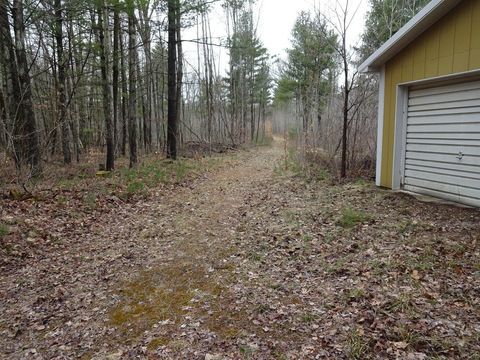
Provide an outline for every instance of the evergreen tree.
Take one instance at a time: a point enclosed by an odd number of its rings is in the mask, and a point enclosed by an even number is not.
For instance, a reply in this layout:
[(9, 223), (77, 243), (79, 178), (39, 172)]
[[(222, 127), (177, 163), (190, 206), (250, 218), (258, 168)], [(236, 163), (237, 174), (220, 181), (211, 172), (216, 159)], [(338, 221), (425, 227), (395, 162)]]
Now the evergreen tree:
[(269, 57), (267, 50), (263, 45), (255, 32), (253, 24), (253, 13), (251, 9), (242, 7), (240, 11), (234, 31), (229, 41), (230, 49), (230, 69), (227, 80), (229, 91), (230, 106), (232, 121), (237, 122), (240, 128), (241, 140), (246, 142), (247, 132), (247, 122), (251, 122), (249, 132), (251, 141), (258, 137), (259, 123), (258, 119), (264, 118), (265, 110), (270, 98), (271, 80), (268, 63)]
[(323, 19), (317, 17), (313, 18), (309, 13), (301, 12), (296, 21), (292, 33), (292, 47), (288, 51), (288, 60), (277, 84), (276, 97), (277, 102), (287, 101), (294, 97), (302, 103), (303, 131), (307, 133), (313, 122), (312, 116), (315, 109), (319, 121), (324, 102), (323, 100), (332, 85), (332, 74), (336, 65), (335, 48), (336, 38)]
[(431, 0), (370, 0), (370, 10), (367, 15), (365, 26), (365, 30), (362, 36), (362, 45), (359, 50), (359, 55), (362, 60), (366, 58), (377, 49), (392, 36)]

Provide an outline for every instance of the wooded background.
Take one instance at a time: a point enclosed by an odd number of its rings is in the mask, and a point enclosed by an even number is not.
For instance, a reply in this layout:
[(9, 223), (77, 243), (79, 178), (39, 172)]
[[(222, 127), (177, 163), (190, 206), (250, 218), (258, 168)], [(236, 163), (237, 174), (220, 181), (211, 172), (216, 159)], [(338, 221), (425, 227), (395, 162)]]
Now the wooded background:
[[(392, 35), (425, 4), (427, 0), (371, 0), (361, 47), (352, 49), (347, 45), (352, 31), (349, 26), (358, 6), (357, 2), (338, 2), (333, 16), (315, 11), (300, 13), (292, 31), (292, 42), (286, 61), (270, 57), (256, 30), (257, 4), (252, 0), (4, 0), (0, 0), (0, 152), (4, 154), (3, 169), (9, 169), (9, 162), (23, 181), (40, 175), (45, 164), (61, 159), (65, 165), (83, 161), (92, 150), (104, 153), (106, 170), (114, 170), (116, 159), (127, 156), (132, 167), (138, 163), (140, 156), (157, 152), (175, 160), (179, 150), (192, 144), (208, 149), (266, 142), (266, 123), (273, 124), (274, 132), (295, 136), (305, 159), (319, 159), (341, 177), (374, 169), (378, 80), (373, 76), (359, 76), (355, 66)], [(210, 14), (212, 8), (221, 6), (227, 25), (225, 38), (212, 38)], [(222, 69), (216, 54), (215, 47), (225, 48), (228, 54), (228, 70)], [(184, 56), (183, 45), (187, 42), (197, 45), (196, 62)], [(182, 35), (186, 28), (195, 29), (196, 39), (184, 39)]]

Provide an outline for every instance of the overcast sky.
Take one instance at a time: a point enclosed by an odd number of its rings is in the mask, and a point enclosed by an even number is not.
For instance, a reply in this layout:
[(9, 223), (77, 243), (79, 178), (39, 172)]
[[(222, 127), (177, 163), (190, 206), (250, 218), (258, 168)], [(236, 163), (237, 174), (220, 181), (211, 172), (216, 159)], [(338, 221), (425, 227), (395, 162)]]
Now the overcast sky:
[[(260, 15), (258, 27), (258, 34), (269, 51), (271, 55), (279, 55), (283, 58), (285, 54), (284, 50), (290, 46), (291, 32), (297, 16), (302, 10), (307, 11), (319, 10), (323, 13), (328, 15), (334, 21), (333, 14), (336, 6), (345, 6), (347, 0), (258, 0)], [(349, 0), (349, 13), (351, 21), (349, 41), (350, 46), (355, 45), (359, 41), (359, 37), (363, 30), (365, 16), (368, 9), (368, 0)]]
[[(345, 5), (348, 1), (349, 5), (349, 9), (348, 14), (351, 21), (349, 35), (347, 39), (349, 46), (354, 46), (358, 45), (360, 36), (363, 31), (365, 18), (368, 8), (368, 0), (262, 0), (258, 0), (255, 6), (257, 13), (257, 34), (271, 55), (276, 55), (283, 59), (287, 58), (285, 50), (290, 47), (291, 32), (296, 19), (298, 15), (301, 11), (313, 11), (318, 8), (323, 14), (327, 14), (332, 21), (335, 21), (334, 13), (336, 7)], [(224, 10), (221, 6), (217, 6), (212, 9), (210, 16), (211, 31), (215, 42), (219, 43), (221, 38), (226, 38), (226, 22)], [(194, 64), (196, 63), (197, 53), (197, 45), (186, 43), (184, 47), (185, 55), (187, 60)], [(228, 62), (228, 55), (225, 49), (215, 48), (216, 55), (219, 59), (220, 69), (226, 69)], [(191, 39), (196, 38), (196, 28), (186, 29), (184, 35), (184, 39)]]

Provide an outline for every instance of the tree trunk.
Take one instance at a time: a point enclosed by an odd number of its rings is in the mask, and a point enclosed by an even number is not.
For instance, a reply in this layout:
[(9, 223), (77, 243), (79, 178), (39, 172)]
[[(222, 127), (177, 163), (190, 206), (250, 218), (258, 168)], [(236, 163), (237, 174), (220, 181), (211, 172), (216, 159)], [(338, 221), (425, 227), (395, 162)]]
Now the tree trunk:
[[(76, 45), (74, 47), (74, 27), (72, 19), (70, 17), (68, 30), (69, 38), (69, 47), (70, 69), (71, 72), (70, 81), (66, 81), (70, 88), (69, 92), (74, 93), (77, 79), (79, 81), (82, 76), (83, 70), (80, 59), (80, 55)], [(72, 127), (71, 125), (75, 155), (77, 163), (80, 162), (80, 155), (83, 147), (80, 135), (82, 129), (80, 124), (84, 114), (83, 96), (79, 95), (74, 104), (74, 113), (72, 117)], [(84, 93), (81, 86), (76, 92), (78, 95), (78, 92)]]
[(12, 41), (7, 9), (7, 0), (0, 0), (0, 64), (5, 75), (5, 78), (2, 82), (4, 94), (4, 111), (5, 131), (9, 134), (7, 140), (9, 148), (17, 166), (20, 166), (20, 161), (19, 154), (16, 150), (13, 136), (15, 132), (15, 126), (17, 119), (17, 105), (19, 100), (20, 88), (18, 80), (18, 74), (15, 60), (13, 40)]
[(102, 0), (98, 8), (98, 15), (99, 19), (98, 24), (98, 28), (100, 47), (100, 62), (102, 81), (103, 105), (105, 124), (105, 131), (106, 129), (105, 137), (107, 149), (106, 166), (106, 170), (110, 171), (114, 169), (114, 143), (111, 104), (111, 96), (109, 82), (109, 48), (108, 25), (108, 11), (105, 11), (105, 6)]
[(118, 150), (118, 129), (119, 107), (119, 51), (120, 23), (119, 7), (116, 3), (113, 10), (114, 11), (113, 46), (113, 63), (112, 68), (113, 106), (113, 128), (114, 144), (115, 154)]
[[(9, 120), (9, 116), (7, 106), (3, 92), (3, 88), (0, 88), (0, 148), (2, 148), (6, 150), (8, 150), (8, 142), (7, 129), (6, 124), (8, 124)], [(1, 65), (1, 60), (0, 63)]]
[(167, 157), (176, 161), (177, 155), (178, 116), (177, 91), (177, 45), (176, 41), (177, 29), (177, 21), (178, 0), (168, 0), (168, 114), (167, 137)]
[(165, 63), (164, 58), (165, 52), (163, 51), (164, 47), (164, 43), (162, 38), (161, 36), (159, 40), (162, 51), (162, 65), (160, 71), (160, 77), (159, 81), (160, 85), (160, 89), (159, 100), (160, 104), (161, 122), (161, 126), (162, 142), (163, 140), (162, 146), (167, 144), (166, 143), (166, 137), (167, 139), (165, 128), (165, 106), (164, 102), (165, 94)]
[(129, 136), (130, 158), (130, 167), (134, 167), (138, 163), (137, 154), (137, 129), (136, 106), (136, 55), (136, 45), (135, 22), (134, 9), (129, 9), (128, 22), (129, 46), (129, 112)]
[(65, 67), (66, 63), (64, 58), (63, 33), (63, 24), (62, 5), (61, 0), (55, 0), (54, 6), (55, 8), (55, 33), (57, 56), (57, 74), (58, 78), (57, 85), (58, 83), (57, 93), (59, 116), (61, 126), (63, 159), (65, 164), (71, 164), (72, 159), (71, 154), (71, 145), (69, 123), (67, 116), (67, 108)]
[[(344, 64), (344, 93), (343, 116), (343, 120), (342, 143), (342, 149), (341, 172), (341, 178), (345, 178), (347, 174), (347, 155), (348, 121), (348, 115), (349, 93), (348, 66), (347, 57), (346, 59), (346, 55), (343, 60)], [(343, 48), (346, 49), (345, 44), (345, 40), (344, 38)]]
[(22, 131), (22, 136), (25, 140), (25, 145), (21, 147), (25, 148), (24, 158), (30, 166), (32, 172), (32, 176), (36, 176), (40, 174), (41, 170), (40, 161), (40, 150), (35, 116), (32, 99), (32, 94), (29, 71), (25, 47), (25, 28), (23, 16), (23, 5), (22, 0), (14, 0), (12, 9), (14, 25), (15, 43), (16, 55), (17, 61), (18, 77), (20, 85), (20, 90), (21, 98), (18, 104), (18, 113), (23, 118), (19, 121)]
[(144, 84), (146, 92), (144, 106), (144, 140), (145, 148), (147, 152), (151, 151), (152, 143), (152, 108), (153, 80), (154, 82), (152, 65), (151, 42), (151, 32), (150, 19), (148, 15), (149, 6), (143, 6), (142, 10), (139, 13), (141, 17), (142, 29), (142, 40), (145, 56)]
[[(184, 118), (184, 113), (182, 109), (184, 110), (182, 95), (183, 71), (183, 52), (181, 32), (181, 19), (180, 2), (181, 1), (177, 0), (176, 19), (176, 29), (177, 59), (176, 74), (177, 72), (176, 89), (176, 103), (177, 107), (176, 114), (177, 133), (180, 121)], [(180, 139), (180, 144), (183, 144), (183, 136), (179, 136), (177, 135), (177, 139)], [(178, 140), (177, 142), (177, 149), (178, 147)]]
[(124, 58), (124, 43), (123, 38), (120, 33), (119, 40), (120, 50), (121, 84), (122, 93), (121, 102), (122, 131), (121, 148), (121, 152), (122, 156), (126, 156), (126, 149), (128, 134), (128, 117), (127, 110), (128, 90), (126, 70), (125, 62)]
[(147, 142), (148, 134), (148, 117), (146, 111), (146, 101), (145, 94), (143, 91), (145, 88), (145, 81), (147, 80), (145, 75), (145, 71), (142, 73), (139, 61), (137, 63), (137, 86), (139, 90), (140, 88), (138, 99), (140, 102), (139, 107), (141, 111), (140, 132), (140, 140), (143, 147), (145, 153), (148, 153), (148, 140)]

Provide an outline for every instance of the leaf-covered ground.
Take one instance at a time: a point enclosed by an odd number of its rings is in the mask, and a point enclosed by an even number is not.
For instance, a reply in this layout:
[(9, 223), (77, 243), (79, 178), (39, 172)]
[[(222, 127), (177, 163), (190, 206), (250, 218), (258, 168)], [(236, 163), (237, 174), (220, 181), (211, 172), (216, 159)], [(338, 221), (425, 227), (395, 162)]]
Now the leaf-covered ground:
[(310, 182), (282, 169), (285, 162), (283, 148), (277, 141), (274, 146), (227, 155), (211, 171), (198, 173), (195, 179), (176, 185), (147, 188), (149, 196), (133, 201), (110, 195), (89, 201), (66, 194), (62, 199), (13, 201), (2, 200), (0, 236), (0, 357), (7, 359), (62, 359), (67, 358), (98, 359), (369, 359), (478, 359), (480, 351), (480, 213), (476, 210), (421, 202), (409, 196), (376, 189), (371, 183), (361, 182), (336, 185), (328, 180)]

